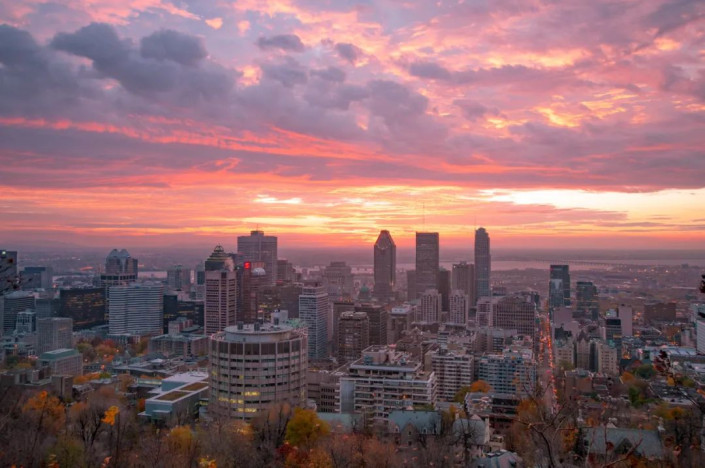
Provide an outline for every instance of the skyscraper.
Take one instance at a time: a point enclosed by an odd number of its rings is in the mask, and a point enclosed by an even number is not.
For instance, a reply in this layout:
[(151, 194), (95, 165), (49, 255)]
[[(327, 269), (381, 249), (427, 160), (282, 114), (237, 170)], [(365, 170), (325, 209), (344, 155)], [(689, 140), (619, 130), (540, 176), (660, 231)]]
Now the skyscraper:
[(439, 265), (439, 234), (436, 232), (416, 232), (416, 239), (416, 294), (419, 298), (427, 289), (438, 289)]
[(379, 235), (374, 245), (373, 253), (374, 257), (374, 297), (383, 302), (388, 301), (393, 297), (396, 280), (396, 246), (388, 230), (382, 230)]
[(306, 324), (308, 331), (308, 346), (309, 359), (323, 359), (327, 357), (327, 321), (329, 313), (329, 299), (324, 286), (316, 284), (304, 286), (299, 297), (299, 318)]
[(568, 306), (571, 304), (570, 295), (571, 286), (570, 283), (569, 265), (550, 265), (550, 283), (549, 287), (552, 287), (555, 291), (558, 286), (558, 280), (560, 280), (560, 291), (562, 291), (563, 304), (558, 304), (558, 294), (555, 294), (556, 298), (555, 300), (549, 295), (549, 306), (552, 307)]
[(490, 287), (491, 269), (490, 238), (485, 228), (481, 227), (475, 231), (475, 241), (474, 254), (475, 256), (476, 298), (491, 296), (491, 285)]
[(361, 357), (362, 350), (366, 349), (370, 345), (369, 340), (369, 320), (367, 314), (363, 312), (348, 312), (341, 313), (337, 327), (339, 335), (336, 337), (337, 345), (337, 356), (340, 363), (355, 361)]
[(463, 261), (458, 264), (453, 264), (451, 278), (451, 290), (461, 290), (468, 296), (470, 305), (474, 306), (476, 304), (477, 300), (475, 292), (475, 269), (474, 264)]
[(36, 320), (38, 337), (37, 342), (37, 354), (40, 354), (58, 349), (73, 348), (72, 342), (73, 322), (72, 318), (56, 317), (49, 318), (39, 318)]
[(113, 249), (106, 258), (105, 266), (105, 270), (101, 275), (101, 286), (106, 287), (120, 285), (127, 285), (137, 280), (138, 272), (138, 259), (132, 258), (127, 250), (123, 249), (119, 251), (117, 249)]
[(190, 291), (191, 283), (191, 270), (181, 265), (175, 265), (167, 270), (167, 282), (169, 289), (176, 291)]
[(599, 312), (598, 291), (596, 286), (591, 281), (578, 281), (576, 284), (576, 316), (581, 317), (587, 317), (593, 320), (597, 320)]
[(131, 334), (138, 335), (163, 334), (163, 285), (154, 283), (134, 283), (129, 285), (109, 286), (109, 293), (110, 301), (108, 306), (109, 316), (109, 331), (110, 335)]
[(263, 231), (255, 230), (250, 232), (250, 236), (239, 236), (237, 244), (238, 253), (242, 255), (245, 261), (260, 262), (264, 264), (266, 284), (271, 285), (275, 285), (277, 278), (277, 236), (265, 236)]
[(236, 324), (237, 288), (237, 280), (233, 265), (232, 259), (224, 250), (219, 244), (205, 263), (205, 290), (204, 329), (206, 336), (223, 330), (227, 327)]

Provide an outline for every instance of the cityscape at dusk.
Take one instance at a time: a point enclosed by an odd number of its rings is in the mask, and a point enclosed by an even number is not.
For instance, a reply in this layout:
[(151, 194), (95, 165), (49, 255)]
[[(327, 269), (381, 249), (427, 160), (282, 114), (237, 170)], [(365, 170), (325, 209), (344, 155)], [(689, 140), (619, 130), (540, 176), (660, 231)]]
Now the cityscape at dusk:
[(0, 2), (0, 466), (43, 468), (702, 468), (705, 458), (705, 2), (694, 0), (439, 0), (434, 2), (387, 0), (81, 0)]
[(216, 2), (150, 0), (53, 3), (4, 1), (0, 7), (0, 131), (2, 240), (26, 245), (137, 246), (207, 246), (256, 227), (277, 231), (286, 244), (342, 246), (373, 241), (379, 229), (393, 229), (400, 246), (412, 247), (414, 231), (427, 229), (442, 232), (445, 246), (464, 246), (476, 226), (492, 227), (497, 247), (576, 248), (701, 248), (705, 241), (703, 213), (705, 158), (702, 4), (696, 1), (495, 2), (297, 1), (288, 0)]

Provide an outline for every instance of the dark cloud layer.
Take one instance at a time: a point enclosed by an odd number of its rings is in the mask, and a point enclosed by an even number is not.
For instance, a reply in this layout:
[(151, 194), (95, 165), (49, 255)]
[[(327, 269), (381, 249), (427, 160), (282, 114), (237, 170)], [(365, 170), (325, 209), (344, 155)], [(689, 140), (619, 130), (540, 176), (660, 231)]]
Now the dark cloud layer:
[(262, 37), (257, 40), (257, 46), (261, 49), (278, 49), (289, 52), (303, 52), (305, 48), (304, 44), (298, 36), (294, 34), (286, 34), (282, 35), (277, 35), (269, 37)]

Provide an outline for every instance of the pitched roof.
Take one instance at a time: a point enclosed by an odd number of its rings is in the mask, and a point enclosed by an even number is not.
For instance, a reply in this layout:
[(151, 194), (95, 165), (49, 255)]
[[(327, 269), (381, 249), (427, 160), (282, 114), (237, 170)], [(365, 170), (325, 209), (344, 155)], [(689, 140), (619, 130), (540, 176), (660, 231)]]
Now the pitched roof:
[(639, 454), (647, 458), (660, 458), (664, 456), (665, 452), (664, 447), (657, 431), (651, 430), (633, 429), (601, 426), (593, 428), (584, 428), (583, 439), (585, 446), (589, 453), (602, 455), (606, 453), (606, 445), (611, 445), (611, 451), (615, 451), (619, 453), (625, 453), (635, 446), (634, 452)]

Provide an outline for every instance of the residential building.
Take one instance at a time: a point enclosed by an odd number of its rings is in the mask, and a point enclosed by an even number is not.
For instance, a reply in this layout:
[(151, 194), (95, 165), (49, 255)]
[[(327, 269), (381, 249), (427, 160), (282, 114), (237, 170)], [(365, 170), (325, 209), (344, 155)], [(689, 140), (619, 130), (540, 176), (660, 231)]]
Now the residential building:
[(435, 406), (437, 399), (436, 375), (432, 372), (424, 372), (420, 361), (413, 359), (410, 354), (398, 352), (386, 346), (371, 346), (363, 351), (363, 357), (349, 365), (348, 374), (340, 379), (341, 404), (341, 412), (352, 412), (368, 414), (376, 422), (387, 422), (390, 411), (417, 406)]
[(413, 321), (414, 313), (412, 306), (408, 304), (405, 304), (400, 306), (392, 307), (391, 312), (389, 317), (388, 336), (387, 342), (391, 344), (395, 343), (400, 339), (401, 339), (405, 331), (409, 330)]
[(426, 323), (439, 323), (442, 310), (442, 298), (437, 289), (427, 289), (420, 297), (419, 311), (421, 316), (421, 322)]
[(446, 348), (441, 347), (427, 352), (425, 357), (426, 361), (430, 361), (430, 367), (435, 375), (437, 384), (437, 397), (439, 401), (451, 402), (460, 389), (465, 386), (469, 386), (473, 380), (473, 355), (460, 352), (450, 351)]
[(619, 359), (621, 358), (620, 354), (614, 344), (607, 343), (596, 340), (595, 344), (597, 363), (597, 370), (598, 372), (610, 375), (619, 375)]
[(534, 391), (536, 383), (536, 364), (531, 350), (524, 348), (518, 349), (505, 349), (502, 354), (490, 354), (479, 357), (476, 362), (478, 379), (486, 381), (491, 387), (493, 392), (507, 394), (511, 394), (523, 397), (530, 395)]
[(448, 323), (452, 325), (466, 327), (468, 322), (469, 302), (470, 302), (469, 297), (463, 290), (455, 290), (450, 294), (449, 301), (449, 310)]
[(295, 406), (303, 406), (306, 401), (306, 378), (308, 358), (308, 351), (306, 330), (285, 325), (263, 324), (255, 323), (228, 327), (223, 331), (210, 336), (210, 396), (209, 411), (217, 416), (250, 420), (276, 403), (288, 403)]
[(368, 315), (364, 312), (343, 312), (340, 316), (338, 324), (338, 336), (336, 337), (337, 345), (337, 355), (339, 363), (351, 362), (360, 358), (362, 351), (369, 346), (370, 325)]
[(369, 319), (369, 328), (370, 332), (369, 343), (371, 345), (387, 345), (387, 339), (388, 311), (387, 306), (383, 306), (378, 304), (363, 303), (356, 305), (354, 310), (357, 312), (362, 312), (366, 313)]

